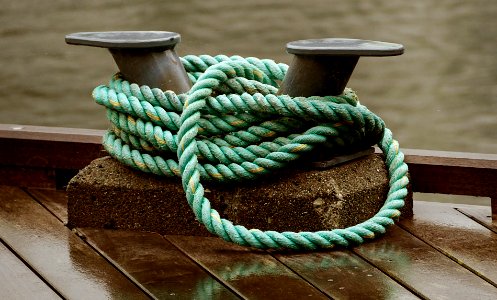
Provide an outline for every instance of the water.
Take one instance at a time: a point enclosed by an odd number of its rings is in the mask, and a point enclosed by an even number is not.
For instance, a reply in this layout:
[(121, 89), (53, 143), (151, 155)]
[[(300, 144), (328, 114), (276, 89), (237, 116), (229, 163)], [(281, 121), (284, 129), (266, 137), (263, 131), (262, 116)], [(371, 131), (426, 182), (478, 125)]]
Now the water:
[(387, 58), (361, 58), (348, 85), (356, 90), (362, 102), (383, 118), (403, 147), (457, 151), (497, 153), (497, 17), (497, 1), (489, 0), (459, 1), (455, 0), (379, 1), (274, 1), (260, 0), (243, 3), (225, 0), (203, 1), (138, 1), (128, 2), (108, 0), (100, 1), (14, 1), (0, 0), (0, 88), (3, 92), (0, 101), (0, 123), (9, 123), (106, 129), (107, 124), (102, 108), (92, 102), (90, 94), (94, 86), (107, 82), (116, 69), (110, 55), (103, 49), (70, 46), (65, 44), (64, 35), (71, 32), (117, 30), (167, 30), (182, 33), (183, 41), (177, 49), (180, 55), (205, 53), (265, 57), (288, 63), (292, 57), (284, 52), (285, 42), (299, 39), (329, 37), (352, 37), (403, 43), (406, 49), (404, 56)]

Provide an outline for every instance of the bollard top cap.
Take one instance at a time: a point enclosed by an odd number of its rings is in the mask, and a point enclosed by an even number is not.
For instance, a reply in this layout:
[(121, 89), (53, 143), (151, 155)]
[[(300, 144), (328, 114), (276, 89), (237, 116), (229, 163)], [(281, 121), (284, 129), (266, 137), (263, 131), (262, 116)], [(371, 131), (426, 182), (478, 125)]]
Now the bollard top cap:
[(349, 56), (390, 56), (401, 55), (404, 51), (403, 45), (399, 44), (368, 40), (341, 38), (326, 38), (324, 39), (315, 39), (301, 40), (290, 42), (286, 45), (287, 52), (291, 54), (302, 55), (326, 55)]
[(172, 48), (181, 40), (180, 34), (174, 32), (160, 31), (111, 31), (109, 32), (83, 32), (68, 34), (65, 38), (66, 43), (76, 45), (82, 45), (98, 47), (118, 49), (127, 48), (141, 49), (148, 48), (161, 48), (165, 49)]

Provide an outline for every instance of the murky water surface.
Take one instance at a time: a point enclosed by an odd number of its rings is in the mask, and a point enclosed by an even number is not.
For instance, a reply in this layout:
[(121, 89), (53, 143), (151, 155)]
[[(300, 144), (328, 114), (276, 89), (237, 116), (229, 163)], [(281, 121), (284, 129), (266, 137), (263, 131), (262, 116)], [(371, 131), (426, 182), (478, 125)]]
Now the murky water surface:
[(404, 43), (406, 50), (404, 56), (387, 58), (361, 58), (349, 85), (358, 92), (361, 102), (383, 117), (403, 147), (458, 151), (497, 153), (497, 1), (489, 0), (345, 1), (272, 1), (260, 0), (247, 2), (222, 0), (202, 1), (115, 1), (111, 0), (71, 1), (0, 0), (0, 88), (2, 93), (0, 100), (0, 123), (10, 123), (89, 128), (106, 128), (107, 124), (102, 108), (92, 102), (90, 94), (94, 86), (107, 82), (116, 69), (110, 55), (103, 49), (70, 46), (65, 44), (64, 35), (71, 32), (117, 30), (167, 30), (181, 33), (183, 41), (177, 49), (179, 54), (220, 54), (265, 57), (288, 63), (292, 57), (283, 50), (286, 42), (299, 39), (329, 37), (351, 37)]

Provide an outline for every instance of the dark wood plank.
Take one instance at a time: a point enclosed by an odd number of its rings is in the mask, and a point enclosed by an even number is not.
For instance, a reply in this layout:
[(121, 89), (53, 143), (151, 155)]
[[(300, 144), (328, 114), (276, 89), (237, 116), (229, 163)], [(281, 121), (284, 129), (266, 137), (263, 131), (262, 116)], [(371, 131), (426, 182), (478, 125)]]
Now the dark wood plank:
[(490, 281), (497, 287), (497, 235), (483, 226), (472, 220), (456, 210), (452, 204), (447, 204), (432, 202), (426, 202), (416, 201), (414, 208), (414, 217), (411, 219), (405, 219), (401, 221), (401, 226), (430, 245), (438, 249), (443, 253), (459, 263), (472, 270), (476, 273)]
[(24, 187), (30, 187), (47, 188), (56, 189), (56, 177), (55, 170), (51, 169), (43, 168), (21, 167), (17, 166), (5, 166), (0, 164), (0, 185), (4, 185)]
[[(372, 298), (383, 298), (387, 295), (404, 299), (417, 298), (411, 293), (377, 269), (366, 262), (350, 251), (333, 251), (328, 253), (288, 254), (281, 254), (275, 255), (278, 259), (307, 280), (333, 298), (342, 299), (355, 295), (361, 299)], [(168, 252), (153, 260), (158, 262), (160, 270), (162, 260), (169, 261), (172, 255), (177, 255), (170, 248), (170, 242), (157, 240), (156, 244), (151, 242), (157, 239), (153, 233), (136, 233), (112, 231), (102, 231), (95, 229), (81, 229), (88, 237), (88, 242), (125, 269), (132, 277), (137, 277), (130, 273), (135, 272), (133, 266), (123, 266), (130, 263), (122, 261), (128, 257), (140, 257), (139, 253), (135, 255), (129, 254), (136, 252), (136, 245), (149, 245), (142, 252), (147, 253), (146, 249), (155, 248), (162, 248)], [(30, 189), (29, 192), (60, 218), (67, 217), (67, 199), (64, 192), (60, 191), (37, 189)], [(350, 289), (350, 285), (356, 282), (363, 282), (360, 289)], [(141, 235), (152, 235), (149, 241), (142, 242), (143, 238)], [(120, 253), (129, 253), (121, 258)], [(138, 238), (141, 242), (132, 242)], [(136, 278), (140, 282), (148, 281)]]
[(34, 270), (42, 277), (65, 298), (74, 299), (97, 299), (120, 298), (146, 299), (145, 294), (103, 258), (98, 254), (27, 194), (18, 188), (12, 187), (0, 186), (0, 238), (12, 249)]
[(85, 166), (94, 159), (106, 155), (102, 150), (101, 142), (104, 131), (100, 130), (79, 129), (33, 126), (0, 124), (0, 161), (0, 165), (12, 166), (35, 167), (66, 169), (80, 169)]
[(100, 130), (77, 129), (18, 125), (0, 124), (0, 171), (0, 185), (9, 185), (25, 187), (54, 188), (63, 188), (72, 176), (76, 174), (77, 170), (81, 169), (87, 165), (94, 159), (106, 155), (102, 147), (101, 142), (104, 131)]
[(497, 183), (497, 155), (493, 154), (463, 153), (405, 149), (405, 160), (409, 167), (413, 192), (434, 193), (496, 197), (495, 181)]
[(7, 248), (0, 242), (0, 299), (62, 299), (47, 285)]
[(64, 141), (69, 142), (92, 143), (101, 143), (102, 137), (105, 131), (101, 130), (76, 128), (54, 127), (26, 125), (11, 124), (0, 124), (0, 138), (8, 138), (28, 140)]
[(227, 243), (217, 238), (174, 236), (166, 236), (167, 239), (226, 285), (247, 299), (327, 299), (327, 297), (274, 258), (265, 251), (254, 250)]
[(419, 299), (419, 298), (379, 270), (359, 257), (351, 251), (343, 250), (333, 250), (329, 252), (300, 253), (288, 254), (275, 254), (275, 257), (291, 269), (325, 293), (334, 299)]
[(494, 224), (497, 224), (497, 195), (492, 195), (491, 198), (491, 211), (492, 215), (491, 217)]
[(122, 231), (80, 228), (90, 245), (91, 245), (112, 262), (123, 272), (127, 274), (156, 297), (160, 299), (170, 298), (189, 299), (239, 299), (235, 295), (192, 261), (174, 246), (160, 235), (155, 233), (143, 232)]
[(46, 189), (28, 189), (27, 192), (60, 220), (66, 225), (68, 220), (67, 207), (67, 196), (66, 192), (62, 190)]
[[(397, 226), (392, 226), (383, 237), (354, 248), (355, 252), (411, 290), (415, 290), (424, 297), (432, 299), (497, 299), (497, 288), (466, 269), (424, 242)], [(457, 231), (454, 231), (453, 235), (457, 235)]]
[(87, 165), (94, 159), (106, 155), (102, 150), (101, 144), (43, 140), (27, 140), (11, 138), (0, 138), (0, 144), (7, 145), (0, 147), (0, 164), (9, 166), (32, 167), (54, 168), (67, 169), (80, 169)]
[[(81, 169), (94, 159), (105, 155), (101, 145), (102, 130), (77, 129), (5, 124), (0, 124), (0, 166), (32, 167), (58, 169)], [(497, 192), (494, 187), (497, 180), (497, 154), (484, 154), (404, 149), (405, 159), (410, 167), (411, 180), (414, 191), (418, 192), (484, 196), (493, 198), (493, 211), (497, 219)]]
[(453, 166), (483, 168), (497, 169), (497, 154), (488, 154), (464, 152), (440, 151), (416, 149), (403, 149), (404, 155), (405, 153), (407, 163), (430, 165)]
[(470, 218), (491, 230), (497, 234), (497, 222), (492, 219), (492, 215), (490, 207), (478, 206), (469, 206), (471, 205), (464, 206), (456, 205), (456, 209)]

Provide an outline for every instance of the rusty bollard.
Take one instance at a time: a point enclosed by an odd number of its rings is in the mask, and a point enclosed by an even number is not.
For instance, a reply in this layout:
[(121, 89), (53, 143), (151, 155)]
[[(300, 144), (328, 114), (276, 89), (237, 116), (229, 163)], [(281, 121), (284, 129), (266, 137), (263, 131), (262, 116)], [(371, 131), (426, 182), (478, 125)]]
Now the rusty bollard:
[(159, 88), (163, 90), (171, 90), (177, 93), (185, 93), (190, 89), (191, 85), (184, 68), (179, 58), (174, 49), (181, 39), (178, 33), (162, 31), (113, 31), (111, 32), (85, 32), (75, 33), (67, 35), (65, 39), (68, 44), (89, 46), (107, 48), (112, 55), (123, 77), (130, 82), (140, 85), (147, 85), (152, 88)]
[[(206, 196), (223, 217), (249, 228), (282, 231), (314, 231), (348, 227), (364, 221), (376, 213), (383, 204), (388, 188), (388, 176), (382, 157), (368, 153), (356, 153), (321, 162), (315, 162), (314, 167), (298, 165), (273, 174), (263, 180), (234, 185), (205, 185)], [(72, 180), (68, 187), (68, 210), (69, 226), (80, 227), (92, 227), (154, 231), (162, 234), (209, 235), (205, 228), (197, 222), (187, 203), (181, 183), (177, 178), (161, 178), (129, 169), (111, 158), (96, 159)], [(351, 39), (324, 39), (291, 42), (287, 44), (287, 52), (296, 55), (278, 93), (293, 96), (313, 96), (338, 95), (342, 93), (360, 56), (385, 56), (403, 54), (403, 45)], [(191, 87), (186, 74), (174, 51), (174, 46), (179, 40), (179, 35), (173, 33), (111, 32), (107, 33), (79, 33), (66, 36), (67, 43), (109, 48), (124, 77), (131, 82), (172, 90), (179, 94), (185, 92)], [(412, 215), (412, 198), (408, 197), (403, 215)]]

